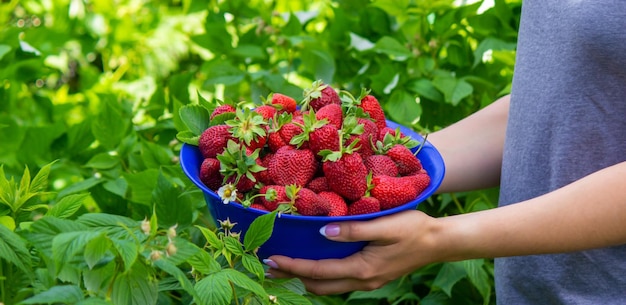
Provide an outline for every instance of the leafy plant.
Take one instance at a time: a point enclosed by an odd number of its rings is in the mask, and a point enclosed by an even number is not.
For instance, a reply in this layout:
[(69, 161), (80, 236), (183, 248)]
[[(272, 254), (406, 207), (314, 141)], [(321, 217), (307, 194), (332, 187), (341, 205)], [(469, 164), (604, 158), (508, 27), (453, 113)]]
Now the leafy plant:
[[(0, 303), (15, 304), (67, 303), (72, 304), (188, 304), (205, 300), (197, 285), (209, 285), (209, 269), (232, 281), (232, 302), (255, 304), (270, 295), (299, 304), (331, 304), (494, 304), (491, 260), (436, 264), (417, 271), (377, 291), (323, 297), (307, 295), (298, 281), (277, 282), (260, 276), (258, 266), (247, 269), (242, 262), (252, 255), (244, 239), (239, 246), (211, 220), (202, 194), (186, 178), (177, 162), (181, 141), (190, 142), (209, 122), (201, 120), (187, 126), (179, 115), (203, 113), (223, 103), (260, 104), (270, 92), (282, 92), (301, 100), (301, 90), (317, 79), (352, 92), (369, 87), (382, 103), (388, 118), (423, 132), (434, 131), (474, 112), (509, 91), (513, 68), (521, 0), (471, 1), (381, 1), (359, 0), (325, 1), (194, 0), (172, 1), (99, 1), (23, 0), (0, 2), (0, 225)], [(494, 207), (498, 190), (476, 192), (438, 195), (419, 206), (430, 215), (442, 216)], [(177, 254), (154, 261), (150, 257), (153, 251), (166, 251), (169, 245), (175, 245)], [(207, 241), (208, 230), (233, 249), (219, 248)], [(137, 284), (146, 295), (130, 294), (128, 286)], [(192, 263), (200, 266), (209, 255), (215, 262), (191, 271)], [(147, 236), (140, 226), (146, 219), (151, 225)], [(227, 114), (215, 122), (232, 119)], [(167, 233), (175, 227), (175, 238)]]

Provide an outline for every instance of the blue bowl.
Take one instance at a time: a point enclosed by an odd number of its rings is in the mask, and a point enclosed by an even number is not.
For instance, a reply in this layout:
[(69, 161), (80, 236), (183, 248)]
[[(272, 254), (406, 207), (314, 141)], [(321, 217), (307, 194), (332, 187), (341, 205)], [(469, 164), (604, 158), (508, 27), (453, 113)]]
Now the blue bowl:
[[(283, 255), (294, 258), (315, 259), (340, 258), (346, 257), (360, 251), (368, 242), (337, 242), (326, 239), (318, 232), (321, 227), (331, 222), (368, 220), (406, 210), (413, 210), (417, 208), (418, 204), (430, 197), (440, 185), (443, 179), (445, 170), (443, 159), (437, 149), (427, 141), (417, 156), (431, 177), (430, 185), (415, 199), (401, 206), (375, 213), (350, 216), (304, 216), (284, 214), (276, 218), (273, 232), (269, 240), (260, 247), (257, 253), (261, 260), (272, 255)], [(180, 160), (183, 171), (194, 184), (203, 191), (210, 213), (215, 221), (228, 219), (232, 222), (236, 222), (235, 231), (241, 231), (243, 236), (254, 219), (267, 212), (255, 209), (245, 208), (237, 203), (223, 204), (219, 196), (202, 183), (199, 177), (199, 172), (203, 158), (197, 146), (183, 144), (180, 154)], [(387, 120), (387, 125), (393, 129), (400, 128), (401, 132), (419, 141), (424, 140), (421, 136), (410, 129)]]

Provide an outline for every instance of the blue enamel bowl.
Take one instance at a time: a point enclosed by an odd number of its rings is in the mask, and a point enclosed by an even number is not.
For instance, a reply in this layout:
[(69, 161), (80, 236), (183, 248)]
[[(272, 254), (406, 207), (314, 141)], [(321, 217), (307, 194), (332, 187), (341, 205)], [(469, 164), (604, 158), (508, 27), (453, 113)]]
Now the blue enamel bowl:
[[(365, 246), (367, 242), (339, 242), (328, 240), (318, 232), (321, 227), (332, 222), (369, 220), (407, 210), (414, 210), (422, 202), (432, 195), (440, 185), (444, 176), (445, 168), (442, 156), (432, 144), (427, 141), (416, 157), (418, 158), (431, 177), (430, 185), (415, 199), (403, 205), (376, 213), (360, 215), (331, 217), (325, 216), (304, 216), (284, 214), (276, 218), (273, 232), (268, 241), (261, 246), (257, 254), (261, 260), (272, 255), (283, 255), (294, 258), (315, 259), (340, 258), (346, 257), (359, 251)], [(216, 193), (203, 184), (199, 178), (199, 172), (203, 158), (198, 148), (192, 145), (184, 144), (180, 152), (180, 160), (183, 171), (187, 176), (203, 193), (210, 213), (215, 221), (228, 219), (237, 223), (233, 230), (242, 232), (242, 238), (252, 221), (259, 216), (268, 212), (250, 208), (245, 208), (237, 203), (224, 204)], [(387, 120), (388, 126), (394, 129), (399, 128), (403, 134), (419, 141), (424, 140), (421, 136), (410, 129)]]

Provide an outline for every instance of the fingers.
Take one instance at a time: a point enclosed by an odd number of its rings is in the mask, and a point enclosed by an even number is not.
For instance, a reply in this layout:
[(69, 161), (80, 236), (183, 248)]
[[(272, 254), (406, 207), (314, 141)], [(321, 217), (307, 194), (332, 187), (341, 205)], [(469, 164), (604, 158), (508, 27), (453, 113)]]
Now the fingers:
[(415, 211), (408, 211), (395, 214), (390, 216), (382, 217), (369, 221), (351, 221), (328, 224), (320, 229), (320, 233), (329, 239), (336, 241), (348, 242), (359, 241), (377, 241), (383, 243), (386, 241), (390, 242), (398, 238), (401, 234), (398, 233), (402, 231), (403, 222), (401, 218), (406, 217), (410, 214), (415, 213)]

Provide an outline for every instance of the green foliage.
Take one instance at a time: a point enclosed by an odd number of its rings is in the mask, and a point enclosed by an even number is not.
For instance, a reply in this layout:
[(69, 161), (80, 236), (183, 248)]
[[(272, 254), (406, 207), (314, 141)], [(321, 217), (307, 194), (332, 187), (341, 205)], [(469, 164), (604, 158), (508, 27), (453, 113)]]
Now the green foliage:
[[(181, 143), (195, 143), (205, 127), (234, 118), (230, 113), (208, 120), (210, 110), (223, 103), (258, 105), (273, 91), (301, 100), (302, 90), (318, 79), (352, 93), (370, 87), (390, 119), (420, 131), (434, 131), (468, 115), (508, 92), (513, 69), (521, 0), (502, 0), (469, 2), (448, 0), (375, 1), (365, 0), (327, 1), (192, 0), (174, 1), (50, 1), (24, 0), (0, 2), (0, 241), (0, 302), (7, 304), (266, 304), (273, 295), (283, 304), (494, 304), (491, 260), (436, 264), (420, 269), (376, 291), (325, 297), (307, 295), (299, 280), (279, 281), (264, 278), (264, 271), (253, 251), (269, 237), (272, 218), (261, 218), (240, 241), (237, 232), (214, 227), (201, 193), (186, 178), (177, 162)], [(496, 203), (497, 189), (478, 192), (440, 195), (432, 197), (419, 208), (432, 215), (442, 216), (491, 208)]]

